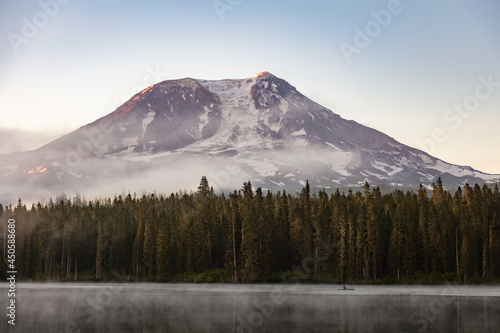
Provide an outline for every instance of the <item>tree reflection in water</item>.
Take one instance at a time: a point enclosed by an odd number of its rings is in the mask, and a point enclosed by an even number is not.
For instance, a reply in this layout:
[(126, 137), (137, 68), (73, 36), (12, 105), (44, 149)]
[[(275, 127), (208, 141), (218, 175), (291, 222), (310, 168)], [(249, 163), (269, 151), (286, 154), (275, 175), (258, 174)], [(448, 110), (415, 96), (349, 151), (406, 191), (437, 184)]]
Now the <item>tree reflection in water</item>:
[[(500, 302), (498, 287), (492, 287), (496, 296), (487, 296), (488, 291), (476, 295), (440, 295), (437, 287), (434, 294), (421, 294), (406, 290), (404, 286), (356, 286), (356, 294), (338, 290), (338, 286), (254, 285), (200, 285), (178, 284), (20, 284), (17, 299), (16, 327), (10, 327), (5, 320), (0, 324), (1, 332), (216, 332), (425, 332), (500, 332)], [(390, 292), (376, 293), (381, 288)], [(5, 284), (0, 292), (4, 293)]]

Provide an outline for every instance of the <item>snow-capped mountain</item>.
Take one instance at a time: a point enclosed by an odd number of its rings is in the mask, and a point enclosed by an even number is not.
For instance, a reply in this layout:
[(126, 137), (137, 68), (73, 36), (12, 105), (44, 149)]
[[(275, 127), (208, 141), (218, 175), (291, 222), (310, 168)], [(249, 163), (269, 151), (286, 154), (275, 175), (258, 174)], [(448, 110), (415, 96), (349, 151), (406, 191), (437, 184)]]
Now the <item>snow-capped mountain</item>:
[(372, 184), (412, 187), (432, 184), (440, 176), (446, 186), (453, 187), (467, 182), (472, 183), (494, 182), (500, 180), (500, 175), (489, 175), (464, 166), (452, 165), (419, 150), (407, 146), (376, 130), (342, 118), (330, 110), (310, 100), (285, 81), (267, 72), (262, 72), (248, 79), (210, 81), (187, 78), (160, 82), (141, 91), (113, 112), (100, 119), (33, 151), (0, 156), (0, 179), (3, 184), (3, 197), (35, 192), (40, 189), (52, 191), (81, 192), (103, 186), (114, 193), (122, 191), (156, 190), (160, 192), (194, 188), (203, 174), (215, 188), (233, 190), (240, 187), (243, 181), (250, 180), (256, 186), (272, 189), (298, 190), (309, 180), (312, 187), (336, 188), (362, 185), (367, 181)]

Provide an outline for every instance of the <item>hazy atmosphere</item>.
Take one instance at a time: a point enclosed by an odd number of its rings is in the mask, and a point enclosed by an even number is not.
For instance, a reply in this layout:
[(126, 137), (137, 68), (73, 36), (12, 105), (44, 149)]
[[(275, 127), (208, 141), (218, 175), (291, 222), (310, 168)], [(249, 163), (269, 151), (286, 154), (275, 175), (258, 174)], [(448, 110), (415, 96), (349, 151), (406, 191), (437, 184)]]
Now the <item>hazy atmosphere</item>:
[(500, 135), (500, 0), (429, 0), (194, 0), (190, 1), (136, 0), (46, 0), (28, 1), (0, 0), (0, 309), (0, 332), (248, 332), (498, 332), (500, 328)]
[(244, 78), (265, 70), (285, 79), (310, 98), (346, 118), (377, 129), (410, 146), (421, 149), (450, 163), (469, 165), (484, 172), (500, 173), (500, 159), (492, 143), (500, 142), (498, 127), (500, 95), (500, 45), (498, 41), (500, 4), (493, 0), (476, 2), (464, 1), (313, 1), (150, 1), (146, 3), (137, 1), (47, 1), (31, 2), (3, 1), (0, 6), (0, 107), (2, 118), (0, 125), (0, 153), (37, 148), (42, 144), (107, 114), (140, 90), (162, 80), (189, 77), (205, 79)]
[[(237, 286), (179, 284), (167, 285), (141, 284), (131, 285), (116, 283), (107, 285), (85, 284), (22, 284), (19, 299), (31, 301), (23, 303), (20, 309), (26, 316), (15, 328), (27, 332), (45, 331), (90, 332), (135, 332), (139, 330), (157, 332), (330, 332), (350, 332), (354, 331), (394, 333), (407, 332), (495, 332), (498, 327), (493, 319), (500, 313), (500, 308), (497, 300), (500, 295), (499, 289), (494, 287), (460, 287), (456, 286), (432, 287), (391, 286), (386, 287), (359, 286), (353, 294), (348, 296), (343, 292), (324, 285), (309, 286), (289, 285), (284, 286), (270, 285)], [(2, 332), (17, 332), (2, 322), (0, 328)], [(4, 292), (4, 286), (0, 283), (0, 291)]]

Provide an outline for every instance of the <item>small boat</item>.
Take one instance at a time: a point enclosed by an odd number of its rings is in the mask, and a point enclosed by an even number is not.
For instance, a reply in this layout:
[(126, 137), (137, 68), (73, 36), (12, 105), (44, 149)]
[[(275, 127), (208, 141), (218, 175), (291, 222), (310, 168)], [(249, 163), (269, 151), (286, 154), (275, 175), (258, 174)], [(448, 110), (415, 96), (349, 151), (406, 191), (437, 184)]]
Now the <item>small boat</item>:
[(345, 282), (343, 285), (343, 288), (338, 289), (341, 290), (347, 290), (352, 291), (350, 290), (354, 290), (356, 289), (346, 287)]

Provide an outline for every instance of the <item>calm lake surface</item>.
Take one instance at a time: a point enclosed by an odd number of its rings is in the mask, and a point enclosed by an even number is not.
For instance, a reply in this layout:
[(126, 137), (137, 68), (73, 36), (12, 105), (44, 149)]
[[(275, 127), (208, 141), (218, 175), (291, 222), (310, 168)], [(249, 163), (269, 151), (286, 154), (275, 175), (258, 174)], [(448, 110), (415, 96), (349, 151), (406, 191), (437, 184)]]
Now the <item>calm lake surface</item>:
[(0, 286), (0, 298), (3, 311), (0, 332), (221, 332), (500, 332), (500, 286), (377, 286), (355, 285), (353, 291), (342, 291), (338, 285), (240, 285), (218, 284), (147, 284), (35, 283), (31, 284), (21, 283), (16, 284), (16, 327), (9, 325), (6, 318), (7, 294), (8, 285), (3, 282)]

